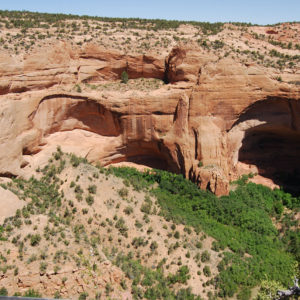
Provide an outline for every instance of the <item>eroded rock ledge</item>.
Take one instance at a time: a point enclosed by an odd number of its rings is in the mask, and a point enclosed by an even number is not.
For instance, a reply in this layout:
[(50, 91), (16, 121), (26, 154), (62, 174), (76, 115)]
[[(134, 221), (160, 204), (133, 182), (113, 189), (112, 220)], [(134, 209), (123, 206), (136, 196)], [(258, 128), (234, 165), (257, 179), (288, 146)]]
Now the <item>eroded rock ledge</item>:
[[(156, 57), (151, 55), (131, 56), (104, 50), (93, 44), (89, 44), (76, 51), (64, 42), (55, 47), (45, 49), (28, 57), (22, 62), (16, 61), (4, 53), (0, 54), (0, 175), (5, 176), (25, 175), (29, 168), (34, 168), (46, 158), (46, 154), (60, 145), (64, 151), (72, 152), (104, 165), (116, 162), (131, 161), (180, 173), (198, 183), (201, 188), (208, 188), (218, 195), (228, 194), (230, 181), (245, 173), (254, 172), (266, 177), (281, 185), (281, 178), (276, 175), (279, 171), (288, 174), (300, 174), (300, 90), (298, 86), (277, 81), (273, 75), (258, 67), (242, 65), (229, 58), (219, 59), (194, 46), (188, 47), (179, 46), (173, 49), (168, 57)], [(128, 91), (124, 93), (112, 91), (83, 90), (80, 94), (69, 87), (79, 84), (118, 80), (125, 69), (131, 78), (155, 78), (163, 80), (168, 84), (154, 91)]]

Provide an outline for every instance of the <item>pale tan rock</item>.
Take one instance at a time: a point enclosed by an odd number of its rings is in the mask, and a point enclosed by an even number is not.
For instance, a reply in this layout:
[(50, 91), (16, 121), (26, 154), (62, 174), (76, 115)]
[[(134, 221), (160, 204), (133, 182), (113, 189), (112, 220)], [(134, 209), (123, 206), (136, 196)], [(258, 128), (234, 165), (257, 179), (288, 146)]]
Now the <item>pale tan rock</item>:
[(14, 193), (7, 189), (5, 189), (0, 186), (0, 224), (2, 224), (5, 218), (15, 215), (15, 214), (18, 209), (22, 209), (22, 208), (26, 203), (26, 202), (19, 199), (17, 195), (14, 194)]

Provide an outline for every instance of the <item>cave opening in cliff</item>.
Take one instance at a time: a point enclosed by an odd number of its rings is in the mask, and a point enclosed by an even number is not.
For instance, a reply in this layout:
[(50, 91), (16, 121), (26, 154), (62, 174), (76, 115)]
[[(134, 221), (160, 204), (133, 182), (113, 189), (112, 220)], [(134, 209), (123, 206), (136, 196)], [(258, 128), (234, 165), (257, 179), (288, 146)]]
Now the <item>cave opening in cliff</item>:
[(179, 165), (172, 158), (168, 150), (162, 143), (154, 141), (147, 141), (149, 142), (142, 141), (130, 142), (122, 152), (124, 155), (123, 162), (127, 162), (137, 166), (145, 167), (163, 170), (179, 174), (181, 173), (181, 169)]
[(296, 196), (300, 196), (300, 102), (286, 98), (270, 97), (268, 99), (256, 102), (245, 110), (235, 125), (235, 132), (244, 131), (242, 143), (238, 153), (238, 161), (256, 167), (258, 175), (271, 180), (275, 184), (281, 187), (286, 191)]
[(300, 196), (300, 133), (292, 130), (281, 130), (274, 128), (266, 128), (259, 126), (247, 131), (243, 140), (242, 145), (239, 151), (239, 161), (251, 165), (256, 165), (259, 175), (272, 180), (275, 184), (280, 186), (286, 191), (296, 196)]

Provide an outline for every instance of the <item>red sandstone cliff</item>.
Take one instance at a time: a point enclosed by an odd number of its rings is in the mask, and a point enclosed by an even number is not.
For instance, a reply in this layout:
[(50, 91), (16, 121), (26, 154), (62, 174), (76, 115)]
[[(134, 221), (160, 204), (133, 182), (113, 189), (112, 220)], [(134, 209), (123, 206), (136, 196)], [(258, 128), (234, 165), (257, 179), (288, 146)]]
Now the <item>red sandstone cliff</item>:
[[(0, 172), (1, 176), (24, 175), (29, 166), (35, 168), (42, 162), (46, 152), (54, 150), (58, 144), (67, 152), (74, 152), (96, 162), (100, 161), (103, 165), (123, 161), (134, 161), (162, 167), (182, 174), (198, 183), (201, 188), (208, 188), (218, 195), (228, 193), (230, 180), (245, 172), (272, 173), (274, 168), (300, 168), (300, 91), (299, 86), (279, 82), (260, 67), (243, 65), (229, 58), (219, 59), (194, 46), (174, 48), (168, 57), (156, 57), (152, 55), (131, 56), (104, 50), (90, 43), (79, 50), (72, 49), (68, 44), (60, 43), (56, 47), (48, 48), (29, 56), (22, 63), (4, 53), (0, 54)], [(124, 92), (84, 89), (81, 93), (72, 91), (68, 88), (77, 84), (117, 80), (124, 69), (128, 71), (130, 78), (155, 78), (165, 80), (168, 84), (154, 91), (130, 91)]]

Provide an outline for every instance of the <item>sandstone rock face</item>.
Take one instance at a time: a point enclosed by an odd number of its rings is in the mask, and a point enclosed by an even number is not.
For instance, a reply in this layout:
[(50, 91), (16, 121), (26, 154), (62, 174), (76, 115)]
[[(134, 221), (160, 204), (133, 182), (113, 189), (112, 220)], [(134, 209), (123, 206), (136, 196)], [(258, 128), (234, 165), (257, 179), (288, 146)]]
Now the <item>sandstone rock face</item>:
[[(167, 58), (150, 55), (132, 56), (104, 50), (90, 43), (81, 49), (73, 49), (64, 42), (55, 47), (27, 57), (22, 63), (0, 53), (0, 127), (0, 175), (5, 176), (26, 175), (26, 169), (38, 167), (52, 150), (59, 144), (64, 151), (72, 152), (104, 165), (126, 161), (162, 168), (182, 174), (196, 182), (202, 188), (208, 188), (218, 195), (227, 194), (229, 190), (229, 181), (250, 170), (272, 177), (280, 167), (287, 171), (292, 164), (294, 174), (300, 170), (299, 152), (300, 148), (300, 91), (299, 86), (280, 83), (258, 66), (248, 66), (240, 64), (229, 58), (210, 57), (194, 46), (186, 47), (179, 46), (173, 49)], [(131, 78), (152, 78), (163, 79), (168, 83), (161, 88), (150, 92), (138, 91), (128, 92), (87, 90), (78, 93), (71, 89), (75, 84), (90, 83), (96, 84), (105, 80), (117, 80), (125, 69)]]
[(0, 53), (0, 94), (17, 93), (27, 91), (44, 89), (55, 85), (74, 84), (84, 82), (93, 82), (101, 80), (115, 80), (120, 78), (122, 71), (126, 70), (131, 78), (140, 78), (138, 77), (164, 79), (165, 73), (165, 61), (164, 57), (155, 57), (150, 54), (138, 56), (137, 57), (124, 55), (113, 51), (107, 51), (96, 45), (90, 44), (86, 45), (83, 49), (76, 51), (71, 49), (68, 44), (61, 42), (54, 46), (43, 49), (27, 57), (21, 62), (16, 61), (5, 53)]
[(21, 208), (26, 204), (25, 201), (21, 201), (15, 194), (10, 191), (5, 189), (0, 186), (0, 205), (1, 209), (0, 214), (0, 221), (1, 225), (4, 222), (5, 218), (15, 215), (16, 211)]

